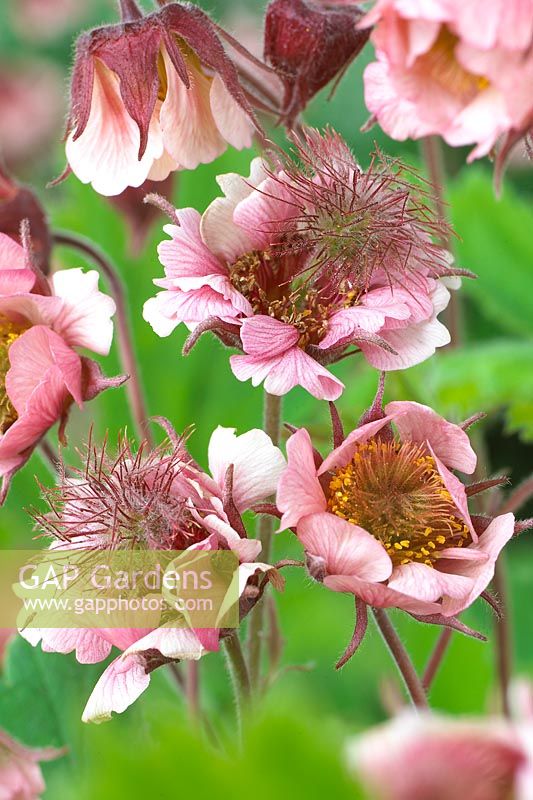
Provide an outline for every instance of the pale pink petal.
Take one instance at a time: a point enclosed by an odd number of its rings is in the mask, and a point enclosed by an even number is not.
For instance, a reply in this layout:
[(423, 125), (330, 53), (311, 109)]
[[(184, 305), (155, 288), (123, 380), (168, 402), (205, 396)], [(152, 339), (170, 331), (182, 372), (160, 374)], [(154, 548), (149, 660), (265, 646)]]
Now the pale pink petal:
[[(442, 613), (447, 616), (454, 616), (471, 605), (487, 587), (493, 577), (496, 561), (503, 547), (514, 536), (514, 514), (508, 513), (495, 518), (481, 536), (476, 544), (472, 544), (469, 549), (476, 550), (489, 557), (486, 561), (476, 562), (465, 562), (461, 572), (473, 580), (473, 586), (466, 598), (458, 599), (444, 598)], [(458, 567), (454, 565), (454, 571)]]
[(378, 433), (385, 426), (395, 419), (391, 414), (380, 419), (365, 424), (357, 428), (348, 435), (342, 444), (331, 452), (326, 458), (318, 470), (318, 474), (321, 475), (329, 471), (337, 468), (346, 466), (351, 460), (356, 451), (359, 444), (363, 444)]
[(200, 323), (211, 317), (217, 317), (226, 321), (232, 321), (242, 313), (241, 309), (236, 306), (233, 300), (224, 299), (223, 295), (207, 286), (188, 292), (184, 292), (177, 289), (160, 292), (154, 297), (146, 301), (143, 307), (143, 317), (151, 326), (158, 336), (167, 337), (182, 322), (192, 330)]
[(403, 441), (410, 441), (420, 444), (429, 442), (434, 452), (446, 466), (470, 474), (476, 469), (477, 457), (471, 446), (468, 434), (457, 425), (449, 422), (439, 415), (429, 407), (415, 402), (407, 401), (398, 401), (387, 404), (385, 413), (395, 415), (394, 423)]
[(160, 627), (134, 642), (124, 653), (122, 657), (126, 659), (130, 656), (141, 655), (147, 651), (156, 650), (166, 658), (185, 660), (198, 660), (204, 655), (205, 649), (193, 629), (185, 628), (172, 628)]
[(276, 178), (268, 177), (251, 193), (236, 205), (233, 217), (234, 222), (245, 230), (253, 244), (253, 249), (263, 250), (269, 247), (279, 236), (279, 232), (287, 221), (292, 219), (300, 214), (299, 204), (295, 200), (282, 172)]
[(238, 104), (227, 90), (220, 76), (216, 74), (212, 82), (210, 93), (210, 103), (213, 116), (219, 132), (228, 143), (239, 150), (250, 147), (253, 140), (254, 127), (249, 117)]
[(166, 225), (163, 230), (173, 238), (161, 242), (158, 247), (159, 260), (164, 267), (166, 276), (170, 278), (179, 277), (206, 276), (214, 274), (229, 275), (224, 266), (204, 242), (200, 230), (200, 224), (201, 218), (199, 212), (191, 208), (185, 208), (175, 211), (181, 225)]
[(0, 271), (7, 270), (22, 270), (28, 267), (24, 251), (21, 245), (5, 233), (0, 233)]
[(362, 306), (355, 306), (357, 307), (342, 309), (336, 312), (328, 319), (327, 331), (324, 337), (318, 345), (319, 348), (326, 349), (333, 346), (342, 340), (352, 337), (357, 333), (364, 332), (369, 332), (373, 333), (379, 331), (383, 325), (385, 320), (385, 315), (379, 310), (367, 309)]
[(94, 664), (106, 659), (111, 651), (111, 644), (100, 636), (98, 632), (90, 629), (41, 629), (42, 639), (42, 649), (46, 652), (55, 652), (65, 654), (75, 651), (77, 661), (82, 664)]
[(85, 347), (101, 355), (108, 355), (111, 346), (113, 335), (113, 323), (111, 318), (116, 311), (114, 299), (98, 290), (99, 274), (96, 270), (85, 272), (81, 269), (58, 270), (52, 277), (53, 293), (63, 299), (63, 309), (54, 322), (54, 328), (69, 345)]
[(328, 506), (322, 488), (318, 479), (311, 440), (307, 429), (301, 428), (290, 437), (287, 443), (287, 468), (282, 472), (279, 482), (276, 501), (278, 509), (282, 512), (281, 530), (295, 526), (304, 516), (325, 511)]
[(6, 376), (6, 388), (10, 399), (19, 415), (23, 413), (40, 383), (46, 381), (50, 368), (56, 369), (67, 389), (79, 405), (83, 403), (81, 380), (81, 362), (79, 356), (69, 348), (58, 334), (43, 326), (34, 326), (24, 333), (10, 346), (9, 355), (11, 366)]
[(298, 342), (299, 332), (291, 325), (266, 315), (256, 315), (242, 321), (241, 338), (244, 350), (248, 355), (262, 357), (266, 356), (273, 357), (284, 353), (290, 349)]
[(327, 574), (355, 576), (364, 581), (377, 582), (388, 580), (392, 571), (392, 563), (382, 544), (364, 529), (328, 512), (312, 514), (301, 519), (297, 527), (297, 535), (308, 554), (324, 559)]
[(450, 335), (446, 327), (436, 319), (395, 330), (381, 330), (379, 335), (396, 351), (397, 355), (376, 345), (363, 341), (358, 344), (368, 362), (377, 369), (385, 371), (404, 369), (415, 365), (424, 361), (434, 354), (435, 350), (450, 343)]
[(473, 580), (465, 576), (442, 572), (424, 564), (410, 563), (395, 568), (391, 577), (388, 582), (388, 587), (419, 600), (430, 602), (434, 602), (440, 599), (445, 595), (462, 600), (469, 595), (473, 585)]
[(194, 169), (201, 163), (209, 163), (223, 153), (227, 146), (218, 129), (212, 113), (210, 99), (211, 79), (209, 78), (187, 58), (190, 87), (186, 88), (178, 75), (166, 50), (162, 51), (167, 79), (167, 92), (160, 111), (160, 122), (165, 149), (180, 166), (187, 169)]
[(163, 152), (163, 143), (152, 125), (145, 153), (139, 162), (140, 133), (137, 125), (126, 111), (121, 97), (118, 77), (99, 60), (95, 59), (94, 81), (90, 115), (83, 133), (77, 139), (71, 132), (66, 144), (67, 159), (72, 170), (82, 183), (90, 183), (97, 192), (108, 196), (120, 194), (129, 186), (139, 187), (146, 179), (155, 158), (159, 158)]
[(440, 460), (433, 450), (430, 444), (428, 443), (429, 450), (434, 460), (438, 471), (449, 494), (461, 517), (469, 529), (474, 542), (477, 542), (477, 536), (469, 513), (468, 502), (464, 485)]
[(261, 430), (255, 429), (236, 437), (235, 428), (225, 428), (220, 426), (212, 433), (208, 449), (209, 469), (222, 492), (228, 467), (233, 464), (233, 499), (237, 510), (241, 512), (264, 500), (275, 492), (279, 478), (286, 464), (285, 460), (279, 448), (274, 446), (269, 436)]
[(336, 575), (329, 575), (324, 580), (324, 585), (335, 591), (354, 594), (370, 606), (382, 608), (399, 608), (414, 614), (427, 616), (442, 612), (441, 604), (419, 600), (387, 587), (383, 584), (364, 581), (354, 576)]
[(6, 269), (0, 269), (0, 296), (10, 296), (19, 293), (30, 293), (36, 281), (36, 274), (30, 269)]
[(143, 659), (136, 656), (119, 656), (105, 671), (97, 683), (88, 701), (82, 716), (82, 721), (99, 723), (111, 718), (112, 712), (121, 713), (127, 709), (147, 688), (150, 682), (150, 675), (146, 673)]
[(261, 183), (266, 177), (265, 164), (260, 157), (251, 160), (250, 175), (245, 177), (235, 173), (230, 173), (218, 176), (217, 181), (226, 197), (215, 199), (208, 207), (202, 216), (201, 227), (201, 233), (203, 240), (210, 250), (225, 262), (231, 264), (241, 256), (254, 249), (254, 243), (243, 229), (235, 224), (233, 217), (236, 205), (253, 191), (253, 187)]
[(252, 562), (257, 558), (261, 550), (262, 546), (260, 541), (256, 539), (241, 538), (237, 532), (225, 521), (219, 517), (213, 514), (209, 514), (201, 519), (201, 524), (210, 532), (215, 534), (218, 540), (222, 540), (237, 556), (240, 562)]

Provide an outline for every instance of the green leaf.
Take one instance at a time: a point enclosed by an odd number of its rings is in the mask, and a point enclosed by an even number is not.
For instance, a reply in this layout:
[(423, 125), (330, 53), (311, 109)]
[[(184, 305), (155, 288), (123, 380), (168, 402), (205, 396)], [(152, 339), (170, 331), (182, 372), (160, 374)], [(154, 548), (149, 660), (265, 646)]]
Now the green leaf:
[(520, 335), (533, 335), (533, 294), (531, 290), (531, 282), (533, 275), (533, 213), (532, 208), (506, 185), (504, 195), (499, 201), (495, 198), (490, 175), (479, 170), (472, 169), (465, 172), (452, 185), (449, 193), (451, 216), (460, 239), (456, 246), (457, 260), (460, 265), (476, 273), (478, 277), (476, 281), (465, 280), (462, 291), (468, 294), (488, 318), (501, 330)]
[(91, 691), (106, 664), (82, 665), (76, 662), (75, 657), (43, 652), (40, 647), (33, 647), (19, 636), (14, 640), (9, 648), (5, 671), (0, 684), (0, 728), (5, 730), (21, 743), (33, 747), (52, 747), (72, 746), (79, 738), (81, 727), (81, 714)]

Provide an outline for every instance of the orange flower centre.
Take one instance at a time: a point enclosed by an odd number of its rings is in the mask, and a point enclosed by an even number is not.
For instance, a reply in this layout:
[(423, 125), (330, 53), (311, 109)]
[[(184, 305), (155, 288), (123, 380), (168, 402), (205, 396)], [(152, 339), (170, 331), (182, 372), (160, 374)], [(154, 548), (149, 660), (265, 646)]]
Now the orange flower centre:
[(358, 447), (349, 465), (336, 469), (329, 483), (328, 509), (338, 516), (363, 528), (382, 543), (395, 566), (416, 562), (432, 566), (442, 550), (449, 547), (460, 547), (471, 542), (469, 530), (462, 519), (457, 516), (457, 510), (431, 456), (424, 447), (410, 442), (400, 443), (372, 439)]

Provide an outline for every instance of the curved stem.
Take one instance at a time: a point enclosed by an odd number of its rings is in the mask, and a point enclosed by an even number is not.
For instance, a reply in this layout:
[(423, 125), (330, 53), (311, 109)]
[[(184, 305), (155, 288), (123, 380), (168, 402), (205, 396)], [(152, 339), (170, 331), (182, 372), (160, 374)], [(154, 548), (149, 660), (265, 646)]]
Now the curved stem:
[[(256, 605), (251, 613), (249, 633), (249, 655), (250, 677), (252, 685), (255, 689), (259, 684), (261, 668), (261, 655), (265, 614), (262, 598)], [(264, 392), (263, 428), (272, 441), (274, 445), (278, 446), (280, 438), (281, 410), (281, 397)], [(269, 515), (262, 515), (258, 524), (258, 535), (262, 544), (261, 557), (264, 562), (269, 563), (274, 525), (274, 519)]]
[(411, 660), (386, 612), (382, 609), (378, 608), (374, 608), (373, 613), (380, 631), (393, 659), (396, 664), (405, 684), (409, 696), (414, 706), (418, 708), (428, 708), (428, 702), (426, 694), (419, 677), (413, 665)]
[[(429, 136), (421, 139), (421, 150), (430, 182), (432, 186), (436, 211), (438, 216), (442, 221), (446, 221), (448, 216), (446, 203), (444, 199), (445, 171), (442, 143), (438, 136)], [(450, 347), (456, 347), (461, 343), (462, 333), (462, 321), (461, 298), (460, 293), (453, 290), (450, 294), (450, 301), (447, 309), (448, 325), (451, 337)], [(451, 236), (446, 236), (445, 240), (441, 243), (446, 249), (451, 251), (452, 247)]]
[(493, 581), (493, 587), (498, 597), (502, 612), (501, 618), (495, 622), (495, 631), (497, 643), (496, 651), (497, 655), (497, 668), (503, 714), (509, 719), (511, 715), (509, 696), (509, 687), (512, 670), (512, 647), (511, 632), (509, 622), (509, 603), (504, 553), (500, 555), (496, 563)]
[(122, 365), (129, 377), (126, 387), (132, 414), (140, 440), (144, 439), (152, 445), (152, 439), (147, 420), (146, 406), (136, 359), (126, 304), (126, 296), (122, 280), (114, 267), (101, 251), (84, 238), (74, 234), (55, 232), (52, 237), (55, 244), (76, 249), (90, 259), (104, 274), (116, 304), (116, 318), (119, 348)]
[(426, 692), (430, 689), (434, 679), (451, 642), (452, 632), (451, 628), (444, 627), (439, 635), (437, 642), (426, 666), (422, 679), (422, 685)]

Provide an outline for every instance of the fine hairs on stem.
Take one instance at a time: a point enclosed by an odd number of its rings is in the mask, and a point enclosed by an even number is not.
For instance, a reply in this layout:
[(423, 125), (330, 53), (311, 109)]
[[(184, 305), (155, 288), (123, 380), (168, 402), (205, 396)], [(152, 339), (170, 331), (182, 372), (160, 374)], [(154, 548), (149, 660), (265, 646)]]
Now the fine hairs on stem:
[(411, 660), (385, 610), (378, 608), (374, 608), (373, 613), (378, 627), (403, 680), (410, 699), (415, 707), (421, 709), (427, 709), (428, 705), (427, 696), (421, 681), (413, 665)]

